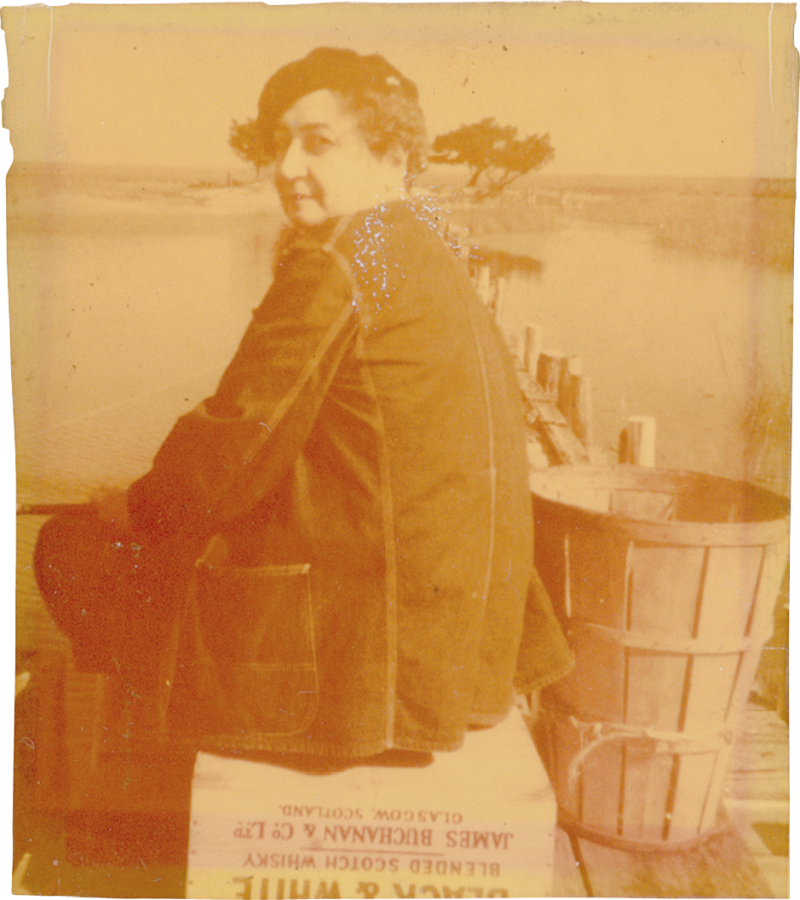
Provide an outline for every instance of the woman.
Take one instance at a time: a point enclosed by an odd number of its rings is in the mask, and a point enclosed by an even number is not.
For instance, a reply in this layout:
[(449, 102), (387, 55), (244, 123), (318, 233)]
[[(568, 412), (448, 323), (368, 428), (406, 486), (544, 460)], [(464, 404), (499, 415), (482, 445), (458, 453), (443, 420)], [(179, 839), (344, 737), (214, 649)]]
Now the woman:
[[(532, 590), (532, 522), (519, 392), (512, 360), (458, 260), (439, 237), (439, 222), (409, 198), (409, 185), (423, 164), (424, 124), (416, 87), (380, 56), (323, 47), (277, 71), (261, 93), (257, 130), (292, 230), (281, 240), (273, 280), (215, 394), (177, 422), (145, 476), (103, 507), (101, 524), (55, 518), (43, 529), (35, 563), (43, 594), (86, 665), (152, 672), (165, 726), (203, 749), (219, 752), (261, 752), (364, 759), (395, 748), (415, 752), (457, 749), (469, 727), (491, 725), (506, 717), (517, 688), (533, 689), (565, 673), (570, 657), (544, 592)], [(95, 571), (87, 583), (87, 546)], [(112, 559), (98, 568), (95, 562), (101, 552)]]

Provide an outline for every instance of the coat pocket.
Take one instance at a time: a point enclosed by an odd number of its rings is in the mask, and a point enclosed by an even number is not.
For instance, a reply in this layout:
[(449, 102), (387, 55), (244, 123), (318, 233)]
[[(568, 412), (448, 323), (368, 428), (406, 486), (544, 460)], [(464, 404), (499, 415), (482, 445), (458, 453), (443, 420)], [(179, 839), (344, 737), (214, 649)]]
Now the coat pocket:
[(223, 565), (198, 567), (195, 616), (199, 634), (200, 657), (197, 661), (201, 681), (217, 695), (211, 703), (217, 710), (216, 720), (228, 731), (239, 733), (250, 731), (274, 734), (293, 734), (303, 731), (315, 717), (318, 701), (318, 679), (315, 652), (313, 611), (309, 564), (280, 566), (242, 567)]

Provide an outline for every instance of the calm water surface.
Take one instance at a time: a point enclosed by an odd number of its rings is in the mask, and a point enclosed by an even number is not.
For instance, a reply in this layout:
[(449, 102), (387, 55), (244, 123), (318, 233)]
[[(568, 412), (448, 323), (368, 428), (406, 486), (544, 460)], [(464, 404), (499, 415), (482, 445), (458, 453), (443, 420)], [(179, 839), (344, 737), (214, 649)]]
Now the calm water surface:
[[(23, 499), (81, 499), (100, 483), (124, 484), (144, 471), (175, 418), (212, 390), (270, 281), (271, 247), (279, 225), (275, 215), (213, 215), (196, 228), (199, 212), (189, 219), (139, 210), (134, 217), (67, 216), (44, 229), (9, 229), (9, 260), (13, 365), (19, 477)], [(556, 231), (513, 237), (513, 249), (535, 256), (545, 264), (541, 277), (509, 279), (503, 316), (507, 322), (538, 322), (545, 330), (545, 345), (580, 357), (592, 378), (596, 442), (611, 452), (628, 415), (652, 415), (657, 418), (658, 464), (737, 477), (761, 477), (783, 487), (781, 438), (748, 438), (745, 419), (773, 428), (789, 393), (791, 276), (741, 262), (657, 249), (646, 230), (576, 225)]]
[(759, 478), (785, 490), (786, 436), (791, 370), (792, 275), (739, 260), (657, 247), (648, 229), (575, 224), (562, 230), (513, 238), (515, 251), (529, 253), (544, 263), (543, 275), (533, 279), (509, 278), (504, 316), (507, 322), (535, 321), (544, 328), (544, 346), (582, 357), (584, 371), (592, 377), (595, 441), (610, 452), (617, 448), (619, 433), (630, 415), (651, 415), (657, 419), (657, 465), (697, 470), (737, 478)]

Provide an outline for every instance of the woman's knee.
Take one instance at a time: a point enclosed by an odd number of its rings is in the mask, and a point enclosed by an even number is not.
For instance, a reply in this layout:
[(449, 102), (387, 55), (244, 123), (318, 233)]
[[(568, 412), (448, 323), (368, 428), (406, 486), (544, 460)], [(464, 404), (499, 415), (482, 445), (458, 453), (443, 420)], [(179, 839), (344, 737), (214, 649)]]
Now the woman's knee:
[(100, 546), (103, 542), (105, 528), (96, 517), (88, 515), (56, 514), (47, 520), (40, 529), (33, 554), (33, 568), (38, 585), (45, 597), (71, 593), (88, 579), (96, 578)]

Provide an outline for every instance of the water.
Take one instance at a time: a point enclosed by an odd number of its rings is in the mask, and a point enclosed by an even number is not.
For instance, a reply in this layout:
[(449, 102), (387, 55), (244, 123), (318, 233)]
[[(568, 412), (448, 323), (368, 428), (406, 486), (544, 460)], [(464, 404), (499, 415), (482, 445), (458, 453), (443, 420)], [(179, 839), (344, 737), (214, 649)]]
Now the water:
[[(186, 198), (154, 195), (140, 203), (71, 194), (55, 197), (44, 193), (27, 219), (17, 209), (9, 229), (9, 268), (18, 473), (23, 500), (82, 499), (100, 484), (125, 484), (144, 471), (175, 418), (212, 391), (270, 280), (271, 247), (280, 221), (268, 196), (254, 193), (247, 204), (239, 193), (220, 188)], [(504, 318), (538, 322), (545, 330), (545, 345), (582, 357), (584, 370), (592, 377), (596, 443), (613, 455), (620, 430), (630, 415), (654, 415), (657, 420), (658, 464), (735, 477), (752, 477), (785, 489), (786, 450), (780, 416), (789, 407), (791, 276), (763, 266), (657, 247), (646, 229), (574, 223), (561, 229), (513, 236), (514, 250), (531, 254), (545, 264), (542, 276), (509, 279)]]
[(175, 418), (212, 392), (270, 281), (270, 247), (277, 229), (276, 216), (213, 215), (198, 229), (198, 212), (175, 217), (168, 209), (134, 209), (124, 216), (85, 213), (59, 217), (56, 228), (9, 230), (9, 287), (12, 323), (12, 363), (19, 484), (24, 500), (83, 499), (99, 485), (123, 485), (144, 472)]
[(593, 384), (594, 440), (613, 457), (620, 432), (630, 415), (650, 415), (657, 419), (657, 465), (767, 482), (782, 491), (787, 489), (789, 391), (791, 376), (791, 329), (792, 275), (769, 267), (749, 264), (739, 258), (727, 258), (658, 247), (649, 229), (575, 223), (563, 229), (514, 237), (514, 250), (529, 253), (544, 263), (543, 275), (532, 279), (510, 277), (503, 310), (506, 322), (536, 322), (544, 328), (544, 345), (580, 357)]

